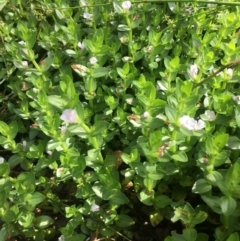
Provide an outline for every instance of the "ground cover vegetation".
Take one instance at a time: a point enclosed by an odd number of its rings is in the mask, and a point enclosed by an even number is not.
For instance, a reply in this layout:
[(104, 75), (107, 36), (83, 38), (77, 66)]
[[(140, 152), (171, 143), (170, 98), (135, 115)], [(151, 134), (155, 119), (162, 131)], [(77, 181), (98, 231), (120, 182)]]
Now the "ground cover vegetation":
[(0, 203), (0, 241), (13, 240), (95, 241), (99, 240), (164, 241), (238, 241), (240, 228), (240, 128), (240, 90), (239, 86), (240, 72), (240, 9), (238, 1), (179, 1), (173, 2), (169, 1), (61, 0), (0, 0)]

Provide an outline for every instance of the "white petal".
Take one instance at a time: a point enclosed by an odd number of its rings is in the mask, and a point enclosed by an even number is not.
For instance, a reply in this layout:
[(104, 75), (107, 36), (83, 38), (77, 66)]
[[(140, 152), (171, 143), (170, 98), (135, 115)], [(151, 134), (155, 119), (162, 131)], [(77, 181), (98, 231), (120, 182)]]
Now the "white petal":
[(204, 128), (205, 126), (205, 122), (202, 120), (198, 120), (196, 124), (194, 129), (196, 130), (200, 130)]
[(211, 121), (215, 119), (216, 117), (215, 112), (213, 111), (207, 110), (207, 112), (206, 110), (204, 114), (208, 120)]
[(131, 6), (131, 2), (129, 1), (124, 1), (122, 4), (123, 9), (127, 11), (129, 10)]
[(143, 114), (144, 119), (145, 118), (148, 118), (149, 116), (149, 114), (146, 110)]
[(93, 64), (97, 63), (97, 59), (95, 57), (91, 57), (89, 61), (90, 61), (91, 64)]
[(96, 204), (93, 204), (91, 207), (91, 211), (94, 212), (96, 212), (100, 210), (100, 206)]
[(68, 123), (76, 123), (77, 121), (77, 114), (75, 110), (71, 109), (66, 109), (66, 111), (65, 109), (60, 117), (60, 119)]

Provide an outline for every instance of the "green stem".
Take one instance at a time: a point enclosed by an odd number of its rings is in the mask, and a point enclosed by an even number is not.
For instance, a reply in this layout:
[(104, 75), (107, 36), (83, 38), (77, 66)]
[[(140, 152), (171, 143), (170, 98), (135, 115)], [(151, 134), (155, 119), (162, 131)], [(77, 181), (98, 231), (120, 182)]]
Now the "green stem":
[[(189, 3), (189, 0), (160, 0), (162, 1), (156, 0), (147, 0), (143, 1), (134, 1), (130, 3), (134, 4), (138, 4), (141, 3), (145, 4), (150, 3), (166, 3), (170, 2), (179, 3), (185, 3), (183, 2)], [(213, 4), (218, 5), (235, 6), (240, 6), (240, 3), (234, 2), (230, 2), (208, 1), (201, 0), (193, 2), (196, 4)], [(57, 10), (66, 9), (78, 9), (85, 8), (85, 6), (76, 6), (72, 7), (62, 7), (60, 8), (56, 7), (52, 7), (52, 9), (59, 9)], [(90, 8), (96, 7), (112, 5), (112, 2), (108, 3), (100, 4), (91, 5), (86, 6)]]
[[(94, 1), (92, 0), (91, 1), (91, 3), (93, 7), (91, 9), (90, 7), (90, 12), (92, 15), (93, 17), (94, 15), (94, 3), (93, 5)], [(92, 18), (91, 20), (93, 29), (96, 30), (96, 25), (94, 20)]]
[[(93, 92), (93, 81), (92, 77), (90, 77), (89, 82), (89, 90), (88, 90), (90, 94), (90, 96)], [(93, 109), (93, 101), (91, 98), (89, 101), (91, 109)]]
[(201, 81), (194, 86), (193, 89), (203, 84), (211, 79), (221, 72), (226, 68), (231, 67), (229, 66), (235, 65), (240, 63), (240, 59), (236, 59), (227, 64), (223, 66), (218, 70), (212, 74)]
[(41, 76), (44, 82), (45, 80), (46, 82), (46, 77), (45, 76), (42, 72), (42, 69), (41, 68), (33, 58), (32, 60), (31, 60), (33, 64), (37, 70), (38, 71), (43, 74)]
[(98, 138), (94, 137), (89, 138), (91, 139), (92, 144), (95, 149), (99, 150), (98, 154), (98, 158), (101, 163), (103, 164), (104, 163), (102, 155), (100, 149), (98, 145), (97, 139)]
[(128, 13), (127, 15), (126, 13), (125, 18), (127, 25), (130, 29), (128, 35), (128, 55), (131, 56), (132, 56), (131, 46), (130, 45), (132, 42), (132, 28), (130, 20), (128, 16)]
[[(177, 136), (177, 131), (175, 130), (173, 130), (172, 135), (172, 140), (176, 142)], [(177, 151), (177, 147), (175, 144), (172, 148), (172, 152), (175, 153)]]
[(24, 13), (21, 2), (21, 0), (18, 0), (18, 3), (20, 10), (21, 15), (25, 14)]
[[(95, 149), (99, 150), (98, 157), (99, 161), (102, 163), (103, 163), (103, 159), (102, 155), (100, 151), (100, 149), (98, 145), (97, 138), (95, 137), (90, 137), (90, 140), (92, 144)], [(82, 122), (80, 123), (79, 123), (82, 128), (89, 134), (91, 134), (91, 130), (90, 129), (87, 125)]]

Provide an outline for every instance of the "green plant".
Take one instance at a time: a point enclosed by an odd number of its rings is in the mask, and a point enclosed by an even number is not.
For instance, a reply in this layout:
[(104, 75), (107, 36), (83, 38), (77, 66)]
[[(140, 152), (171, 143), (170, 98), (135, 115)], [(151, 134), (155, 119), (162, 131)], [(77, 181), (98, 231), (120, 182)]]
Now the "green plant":
[[(239, 184), (238, 180), (240, 168), (239, 111), (240, 95), (238, 82), (239, 74), (239, 26), (240, 10), (237, 1), (228, 2), (188, 1), (173, 2), (157, 1), (132, 2), (126, 1), (73, 1), (59, 0), (29, 1), (0, 1), (1, 50), (0, 65), (1, 102), (0, 141), (0, 215), (1, 221), (0, 240), (4, 241), (16, 236), (25, 240), (86, 240), (133, 240), (140, 221), (150, 222), (150, 228), (165, 227), (164, 235), (146, 236), (149, 240), (182, 241), (205, 241), (214, 239), (218, 241), (234, 241), (239, 239)], [(177, 230), (173, 223), (179, 224)], [(211, 231), (206, 230), (211, 224)]]

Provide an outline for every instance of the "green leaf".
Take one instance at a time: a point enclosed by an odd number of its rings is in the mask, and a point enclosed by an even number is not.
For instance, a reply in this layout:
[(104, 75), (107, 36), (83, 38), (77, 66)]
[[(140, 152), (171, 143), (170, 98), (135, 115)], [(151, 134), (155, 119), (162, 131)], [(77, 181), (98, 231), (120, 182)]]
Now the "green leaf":
[(158, 212), (156, 211), (152, 213), (151, 213), (149, 218), (152, 226), (155, 227), (165, 218)]
[(127, 215), (123, 214), (119, 214), (116, 221), (116, 225), (119, 227), (123, 228), (128, 227), (134, 225), (134, 223), (135, 223), (133, 219)]
[(160, 130), (158, 130), (152, 133), (150, 133), (149, 142), (150, 146), (152, 149), (156, 149), (161, 146), (162, 140), (162, 135)]
[(149, 193), (148, 194), (146, 190), (144, 190), (140, 192), (139, 197), (140, 201), (146, 205), (148, 206), (152, 206), (153, 205), (154, 197), (154, 192)]
[(156, 89), (152, 82), (148, 82), (145, 84), (145, 88), (144, 93), (145, 91), (145, 96), (147, 97), (150, 102), (154, 101), (156, 97)]
[(33, 213), (24, 212), (26, 213), (21, 213), (20, 217), (19, 218), (18, 223), (25, 228), (30, 227), (33, 225), (34, 216)]
[(170, 10), (174, 13), (176, 13), (177, 9), (176, 3), (172, 2), (168, 2), (168, 6)]
[(115, 190), (113, 194), (110, 197), (110, 202), (112, 205), (116, 205), (120, 206), (120, 205), (128, 203), (129, 201), (127, 197), (124, 193), (119, 190)]
[(200, 179), (198, 180), (197, 180), (194, 184), (192, 188), (192, 191), (195, 193), (204, 193), (210, 191), (212, 187), (211, 186), (205, 179)]
[(88, 51), (89, 50), (92, 54), (93, 52), (93, 54), (97, 52), (97, 50), (92, 41), (91, 41), (87, 39), (86, 39), (82, 42), (84, 42), (84, 45)]
[(76, 106), (76, 111), (78, 116), (83, 123), (84, 120), (84, 110), (81, 102), (79, 101)]
[(172, 201), (168, 196), (164, 195), (159, 195), (155, 197), (154, 202), (154, 206), (158, 209), (163, 208), (167, 206), (172, 203)]
[[(7, 194), (5, 190), (1, 190), (3, 189), (1, 187), (0, 196), (0, 206), (2, 207), (4, 204), (7, 197)], [(1, 180), (4, 181), (4, 179)]]
[(219, 214), (222, 214), (222, 211), (220, 206), (221, 202), (220, 203), (220, 198), (215, 196), (201, 196), (201, 197), (206, 204), (215, 212)]
[(8, 2), (8, 0), (0, 0), (0, 10), (1, 12), (4, 7)]
[(1, 163), (0, 166), (0, 176), (5, 177), (7, 177), (9, 175), (10, 171), (9, 163)]
[(192, 218), (191, 223), (191, 227), (195, 227), (195, 225), (196, 225), (203, 222), (207, 219), (208, 215), (207, 213), (203, 211), (200, 211)]
[(33, 192), (35, 193), (31, 194), (31, 196), (26, 200), (27, 202), (28, 203), (32, 206), (34, 207), (38, 204), (42, 202), (44, 200), (45, 200), (46, 197), (42, 194), (38, 192)]
[(178, 153), (171, 156), (173, 160), (181, 162), (187, 162), (188, 160), (188, 158), (185, 152), (181, 151), (178, 151), (180, 152), (176, 152)]
[(154, 171), (153, 171), (147, 174), (147, 177), (151, 180), (158, 181), (156, 180), (160, 180), (166, 175), (164, 174), (166, 173), (162, 172), (156, 170)]
[(239, 236), (237, 232), (233, 233), (228, 237), (229, 238), (225, 241), (239, 241)]
[(54, 223), (54, 220), (50, 217), (45, 215), (41, 215), (43, 216), (40, 216), (36, 218), (34, 224), (35, 222), (35, 226), (39, 228), (44, 229), (48, 227)]
[(42, 72), (46, 72), (51, 66), (53, 62), (53, 58), (51, 55), (49, 56), (41, 62), (41, 66)]
[(120, 24), (120, 26), (119, 24), (117, 28), (118, 30), (119, 31), (130, 31), (131, 29), (126, 25)]
[(85, 139), (89, 136), (89, 132), (88, 134), (85, 129), (84, 129), (78, 125), (72, 125), (68, 127), (68, 130), (69, 132), (78, 136)]
[(8, 223), (10, 223), (16, 221), (16, 219), (17, 215), (11, 210), (7, 210), (4, 214), (1, 219), (5, 222)]
[(119, 76), (123, 79), (124, 79), (128, 76), (127, 75), (123, 69), (118, 67), (117, 68), (117, 72)]
[(50, 140), (47, 145), (47, 150), (49, 150), (50, 151), (55, 149), (58, 148), (58, 150), (62, 150), (61, 144), (63, 144), (61, 142), (54, 140)]
[(10, 166), (10, 167), (14, 167), (19, 164), (23, 161), (23, 157), (22, 157), (17, 154), (16, 154), (12, 156), (11, 156), (9, 160), (8, 161), (8, 162)]
[(64, 109), (64, 107), (65, 109), (68, 103), (68, 100), (62, 96), (52, 95), (51, 95), (47, 97), (48, 103), (49, 103), (60, 110)]
[(180, 68), (179, 67), (180, 60), (178, 56), (177, 56), (171, 60), (170, 63), (169, 63), (172, 70), (176, 71)]
[(182, 235), (177, 233), (176, 231), (172, 231), (171, 234), (174, 241), (186, 241), (186, 240)]
[(217, 149), (219, 151), (224, 148), (224, 147), (228, 141), (229, 135), (226, 133), (215, 133), (214, 137), (213, 144)]
[(172, 237), (169, 236), (165, 238), (164, 241), (174, 241)]
[(213, 160), (214, 160), (212, 164), (215, 166), (213, 167), (217, 167), (220, 166), (228, 161), (228, 158), (230, 154), (230, 152), (226, 151), (222, 151), (218, 153)]
[(8, 126), (5, 122), (1, 121), (0, 122), (0, 133), (2, 133), (2, 135), (7, 136), (9, 131), (9, 127)]
[(16, 121), (12, 121), (11, 123), (10, 121), (8, 135), (11, 139), (14, 139), (16, 136), (18, 132), (18, 125)]
[(34, 173), (30, 172), (22, 172), (22, 173), (18, 175), (17, 180), (15, 184), (16, 189), (20, 194), (23, 193), (23, 194), (30, 193), (34, 192), (35, 188), (35, 184), (36, 182)]
[(98, 78), (102, 77), (107, 76), (107, 75), (109, 71), (108, 69), (103, 67), (98, 67), (100, 68), (95, 68), (91, 70), (91, 74), (90, 75), (94, 78)]
[(149, 109), (147, 108), (151, 105), (149, 100), (148, 99), (145, 95), (137, 95), (137, 98), (142, 105), (143, 105), (145, 109)]
[(193, 228), (188, 228), (183, 230), (183, 235), (187, 241), (195, 241), (197, 238), (197, 231)]
[(113, 1), (113, 5), (114, 9), (118, 14), (122, 14), (123, 12), (123, 10), (119, 2)]
[(176, 109), (169, 106), (166, 106), (165, 109), (165, 113), (167, 117), (169, 122), (171, 123), (175, 123), (177, 118), (177, 111)]
[(222, 212), (225, 216), (229, 216), (230, 215), (235, 211), (237, 204), (235, 200), (231, 197), (228, 197), (225, 196), (221, 197), (220, 203)]
[[(8, 231), (6, 227), (2, 227), (0, 231), (0, 241), (4, 241), (8, 240), (8, 235), (9, 235)], [(1, 4), (0, 6), (1, 8)]]
[(92, 125), (91, 136), (95, 136), (101, 134), (106, 130), (108, 129), (110, 124), (108, 122), (104, 121), (99, 121), (95, 123), (93, 127)]
[(199, 233), (198, 232), (196, 241), (208, 241), (209, 240), (209, 236), (207, 234), (203, 233)]

